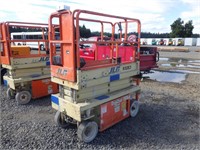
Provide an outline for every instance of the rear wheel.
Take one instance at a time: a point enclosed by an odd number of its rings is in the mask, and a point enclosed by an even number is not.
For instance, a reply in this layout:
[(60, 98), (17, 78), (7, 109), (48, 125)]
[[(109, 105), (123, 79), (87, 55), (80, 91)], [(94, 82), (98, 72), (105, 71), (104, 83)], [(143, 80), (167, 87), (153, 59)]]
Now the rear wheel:
[(8, 100), (9, 99), (14, 99), (15, 97), (15, 91), (13, 89), (9, 88), (8, 88), (6, 92)]
[(82, 122), (78, 127), (77, 134), (78, 134), (78, 138), (82, 141), (88, 143), (92, 141), (97, 136), (98, 130), (98, 126), (96, 122), (92, 121), (84, 121), (86, 122)]
[(133, 101), (130, 107), (130, 116), (133, 117), (134, 117), (138, 114), (139, 110), (139, 103), (136, 99), (135, 101)]
[(40, 50), (43, 51), (45, 50), (44, 45), (42, 43), (40, 46)]
[[(5, 68), (1, 68), (1, 84), (3, 84), (4, 83), (3, 78), (4, 74), (5, 75), (7, 71)], [(2, 67), (2, 66), (1, 65), (1, 67)]]
[(20, 91), (19, 93), (18, 91), (15, 97), (16, 101), (17, 99), (18, 104), (24, 105), (25, 104), (29, 103), (31, 99), (31, 93), (28, 91)]
[(66, 121), (66, 116), (62, 113), (59, 111), (57, 111), (55, 115), (54, 120), (57, 125), (62, 128), (67, 128), (70, 124), (70, 123)]

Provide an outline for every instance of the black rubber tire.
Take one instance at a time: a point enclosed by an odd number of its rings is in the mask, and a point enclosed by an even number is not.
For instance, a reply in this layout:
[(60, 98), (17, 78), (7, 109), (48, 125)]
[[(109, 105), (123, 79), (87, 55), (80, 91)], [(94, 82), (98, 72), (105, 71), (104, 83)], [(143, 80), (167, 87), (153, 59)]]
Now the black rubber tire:
[(45, 50), (45, 48), (43, 44), (40, 45), (40, 50), (43, 51)]
[(29, 103), (31, 99), (31, 93), (28, 91), (20, 91), (19, 93), (18, 91), (15, 97), (15, 98), (18, 103), (18, 104), (23, 105)]
[[(7, 72), (6, 68), (1, 68), (1, 84), (4, 84), (3, 77)], [(1, 65), (1, 67), (2, 67), (2, 66)]]
[(10, 99), (14, 99), (15, 97), (15, 91), (13, 90), (14, 89), (8, 88), (6, 92), (7, 98)]
[(139, 111), (139, 102), (136, 100), (135, 100), (131, 103), (130, 110), (130, 116), (132, 117), (136, 117)]
[(98, 130), (98, 126), (96, 122), (92, 121), (84, 121), (86, 122), (82, 122), (78, 127), (77, 134), (79, 139), (84, 142), (88, 143), (95, 139), (96, 135), (97, 137)]
[(63, 115), (60, 111), (57, 111), (54, 117), (54, 120), (57, 125), (62, 128), (66, 129), (70, 124), (70, 123), (65, 121), (64, 119), (64, 115), (63, 117), (64, 113)]

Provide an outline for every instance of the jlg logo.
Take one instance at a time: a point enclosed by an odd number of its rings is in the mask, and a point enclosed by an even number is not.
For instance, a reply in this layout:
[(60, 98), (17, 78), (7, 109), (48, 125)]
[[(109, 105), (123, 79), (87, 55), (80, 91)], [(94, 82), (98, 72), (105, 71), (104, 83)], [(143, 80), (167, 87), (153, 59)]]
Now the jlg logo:
[(39, 59), (37, 58), (38, 59), (33, 59), (32, 62), (34, 63), (46, 61), (49, 61), (49, 57), (40, 57)]
[(49, 57), (42, 57), (39, 59), (39, 63), (41, 61), (48, 61), (49, 59)]
[(116, 73), (120, 71), (120, 66), (115, 66), (117, 67), (112, 67), (110, 70), (109, 74), (111, 74)]
[(66, 76), (67, 74), (67, 70), (65, 69), (58, 68), (56, 74), (57, 72), (57, 76), (58, 75)]

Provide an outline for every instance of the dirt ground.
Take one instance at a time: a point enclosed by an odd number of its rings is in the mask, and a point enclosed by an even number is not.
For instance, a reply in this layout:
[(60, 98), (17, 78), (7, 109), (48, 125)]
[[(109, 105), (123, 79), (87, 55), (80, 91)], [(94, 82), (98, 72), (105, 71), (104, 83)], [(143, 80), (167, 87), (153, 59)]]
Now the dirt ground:
[[(190, 73), (186, 75), (186, 79), (180, 83), (159, 82), (148, 79), (144, 79), (141, 83), (141, 87), (140, 110), (138, 115), (134, 118), (129, 118), (98, 134), (94, 141), (88, 144), (79, 141), (76, 132), (76, 126), (68, 128), (67, 130), (57, 127), (54, 121), (55, 110), (52, 110), (50, 96), (32, 101), (27, 105), (17, 105), (17, 103), (14, 99), (8, 100), (6, 97), (6, 87), (1, 86), (1, 101), (0, 110), (1, 114), (0, 125), (1, 140), (0, 149), (63, 149), (200, 149), (200, 109), (200, 74)], [(160, 56), (164, 58), (174, 57), (179, 58), (186, 55), (185, 53), (179, 52), (172, 53), (168, 52), (161, 52)], [(199, 59), (200, 61), (199, 53), (197, 53), (186, 59)], [(161, 66), (159, 69), (167, 70), (177, 68), (165, 68)]]

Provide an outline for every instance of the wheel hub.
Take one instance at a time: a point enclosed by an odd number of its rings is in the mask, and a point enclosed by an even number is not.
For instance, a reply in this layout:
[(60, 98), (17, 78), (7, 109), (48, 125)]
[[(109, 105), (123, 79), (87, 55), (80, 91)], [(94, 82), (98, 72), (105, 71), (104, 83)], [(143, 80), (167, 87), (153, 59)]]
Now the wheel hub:
[(26, 95), (22, 95), (21, 98), (21, 100), (26, 100), (27, 98), (27, 96)]

